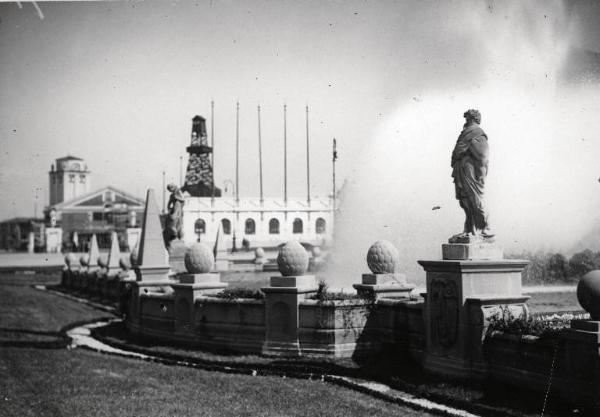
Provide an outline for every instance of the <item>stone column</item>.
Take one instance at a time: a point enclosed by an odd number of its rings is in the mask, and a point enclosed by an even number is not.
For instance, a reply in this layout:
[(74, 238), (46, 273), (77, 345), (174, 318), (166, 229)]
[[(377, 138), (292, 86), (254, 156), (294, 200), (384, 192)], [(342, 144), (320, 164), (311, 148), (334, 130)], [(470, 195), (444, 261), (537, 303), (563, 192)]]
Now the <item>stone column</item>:
[(175, 313), (175, 333), (184, 336), (191, 336), (193, 331), (192, 326), (194, 315), (195, 302), (198, 297), (207, 294), (213, 294), (227, 287), (228, 284), (220, 281), (220, 274), (216, 273), (210, 273), (213, 269), (215, 260), (211, 249), (206, 244), (198, 242), (193, 244), (185, 251), (184, 262), (188, 273), (183, 273), (178, 275), (179, 283), (170, 284), (174, 291)]
[(279, 356), (299, 356), (301, 352), (299, 341), (299, 305), (308, 293), (316, 292), (318, 288), (315, 277), (311, 275), (304, 275), (308, 266), (308, 255), (305, 249), (296, 241), (292, 241), (283, 246), (277, 258), (279, 269), (283, 276), (275, 276), (270, 278), (270, 286), (261, 289), (265, 294), (265, 321), (266, 329), (265, 342), (262, 350), (263, 354)]
[(504, 309), (509, 309), (515, 317), (528, 314), (526, 304), (529, 297), (521, 294), (521, 274), (528, 260), (503, 259), (502, 249), (491, 242), (471, 241), (458, 243), (446, 244), (442, 246), (443, 260), (422, 260), (417, 262), (426, 270), (426, 288), (424, 313), (426, 345), (424, 360), (424, 367), (427, 372), (447, 377), (482, 379), (485, 375), (486, 371), (482, 356), (482, 344), (489, 318)]

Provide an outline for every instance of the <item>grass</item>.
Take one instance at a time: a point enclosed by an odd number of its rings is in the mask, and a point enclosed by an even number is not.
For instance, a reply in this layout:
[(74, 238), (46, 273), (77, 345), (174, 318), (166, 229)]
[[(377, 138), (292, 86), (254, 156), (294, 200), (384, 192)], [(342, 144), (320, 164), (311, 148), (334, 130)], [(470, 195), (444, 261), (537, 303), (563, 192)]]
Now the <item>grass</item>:
[[(282, 416), (327, 415), (344, 417), (370, 415), (377, 416), (426, 416), (430, 414), (382, 401), (370, 396), (323, 382), (266, 376), (256, 377), (207, 371), (110, 356), (84, 350), (44, 349), (25, 347), (2, 347), (0, 342), (0, 416), (105, 416), (120, 415), (169, 416), (204, 415), (217, 416)], [(98, 319), (111, 315), (86, 305), (56, 295), (31, 288), (32, 284), (52, 285), (60, 282), (57, 275), (21, 275), (2, 274), (0, 278), (0, 334), (5, 342), (26, 339), (39, 342), (58, 337), (60, 330), (74, 322)]]
[(69, 341), (62, 329), (73, 323), (111, 317), (111, 315), (91, 308), (83, 304), (66, 300), (55, 295), (35, 289), (31, 285), (52, 285), (59, 282), (58, 275), (34, 274), (5, 274), (0, 274), (0, 298), (2, 302), (0, 306), (0, 346), (32, 346), (47, 348), (65, 347)]
[(362, 394), (323, 382), (224, 374), (101, 355), (92, 352), (57, 350), (45, 351), (26, 349), (2, 348), (0, 352), (0, 366), (5, 377), (0, 380), (0, 391), (2, 395), (1, 415), (28, 416), (48, 415), (53, 416), (100, 416), (123, 415), (168, 416), (205, 415), (214, 416), (297, 416), (316, 415), (339, 416), (396, 416), (422, 416), (427, 414), (384, 402)]
[(568, 311), (578, 311), (582, 309), (577, 300), (576, 292), (543, 293), (533, 293), (527, 303), (530, 312), (535, 313), (549, 312)]

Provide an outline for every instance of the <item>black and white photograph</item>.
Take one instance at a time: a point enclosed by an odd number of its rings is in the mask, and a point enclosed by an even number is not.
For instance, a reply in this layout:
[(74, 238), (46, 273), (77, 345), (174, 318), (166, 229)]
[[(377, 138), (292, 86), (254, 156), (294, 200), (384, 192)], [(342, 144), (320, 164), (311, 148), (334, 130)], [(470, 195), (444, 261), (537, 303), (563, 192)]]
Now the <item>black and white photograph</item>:
[(0, 416), (146, 416), (358, 416), (547, 417), (600, 415), (600, 2), (593, 0), (273, 0), (1, 1), (0, 11)]

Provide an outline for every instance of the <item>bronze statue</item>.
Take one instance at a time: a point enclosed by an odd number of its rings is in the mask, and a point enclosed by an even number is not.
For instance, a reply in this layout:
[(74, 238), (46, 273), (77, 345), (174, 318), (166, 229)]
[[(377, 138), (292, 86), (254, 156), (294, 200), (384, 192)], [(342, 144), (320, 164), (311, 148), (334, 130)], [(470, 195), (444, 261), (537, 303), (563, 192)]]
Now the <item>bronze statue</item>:
[(182, 229), (183, 211), (184, 199), (183, 194), (179, 187), (172, 183), (167, 186), (167, 190), (171, 193), (167, 206), (168, 214), (165, 220), (165, 227), (163, 233), (163, 235), (167, 249), (170, 245), (170, 242), (175, 239), (181, 239), (183, 235)]
[(456, 235), (450, 239), (452, 244), (459, 239), (467, 239), (471, 236), (480, 236), (488, 240), (495, 235), (489, 228), (488, 215), (483, 203), (485, 184), (488, 168), (489, 149), (487, 135), (479, 125), (481, 121), (481, 115), (478, 110), (469, 109), (464, 114), (466, 121), (454, 148), (451, 161), (452, 171), (455, 187), (455, 195), (466, 216), (463, 232)]

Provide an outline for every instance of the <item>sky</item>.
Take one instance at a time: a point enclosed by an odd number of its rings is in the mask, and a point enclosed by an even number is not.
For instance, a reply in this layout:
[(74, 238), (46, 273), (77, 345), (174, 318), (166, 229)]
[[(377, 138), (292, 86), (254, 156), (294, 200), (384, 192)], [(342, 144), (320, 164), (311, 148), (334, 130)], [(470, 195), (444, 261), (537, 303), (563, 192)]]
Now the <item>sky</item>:
[(289, 194), (305, 198), (305, 106), (309, 105), (309, 121), (312, 195), (326, 196), (331, 193), (331, 144), (334, 136), (338, 139), (340, 155), (338, 177), (344, 178), (353, 172), (344, 143), (367, 144), (374, 125), (393, 109), (401, 83), (394, 74), (403, 66), (395, 44), (400, 32), (395, 25), (414, 25), (402, 11), (387, 4), (331, 2), (200, 1), (196, 2), (166, 2), (38, 3), (44, 16), (41, 20), (32, 4), (0, 3), (0, 88), (3, 92), (0, 107), (2, 151), (0, 185), (8, 199), (0, 208), (0, 219), (18, 214), (33, 214), (35, 190), (47, 190), (47, 172), (54, 159), (70, 154), (86, 159), (93, 175), (93, 188), (111, 184), (143, 197), (147, 186), (160, 187), (163, 169), (169, 181), (179, 179), (179, 160), (190, 140), (191, 118), (198, 113), (210, 120), (210, 100), (215, 102), (215, 172), (217, 187), (227, 180), (235, 181), (234, 149), (235, 137), (235, 102), (240, 101), (241, 197), (258, 195), (257, 105), (261, 105), (266, 196), (282, 196), (283, 136), (283, 104), (288, 108)]
[(490, 168), (486, 190), (491, 221), (502, 244), (510, 251), (545, 249), (567, 250), (589, 231), (598, 228), (600, 135), (600, 92), (597, 81), (564, 79), (564, 68), (580, 65), (569, 55), (574, 51), (600, 52), (600, 3), (592, 1), (214, 1), (186, 2), (38, 2), (40, 12), (30, 3), (0, 3), (0, 189), (4, 198), (0, 206), (0, 219), (33, 214), (36, 200), (39, 212), (48, 199), (48, 170), (56, 158), (71, 154), (85, 159), (92, 172), (92, 190), (108, 184), (142, 197), (149, 186), (160, 190), (163, 170), (168, 181), (179, 182), (180, 159), (190, 141), (191, 119), (196, 113), (210, 119), (210, 102), (214, 101), (215, 178), (217, 187), (235, 179), (235, 104), (240, 102), (240, 197), (258, 196), (257, 105), (261, 106), (265, 197), (283, 197), (283, 105), (287, 103), (289, 196), (306, 197), (305, 106), (309, 106), (311, 197), (331, 195), (331, 147), (334, 136), (338, 141), (337, 186), (347, 181), (336, 231), (337, 258), (355, 271), (371, 243), (386, 238), (402, 249), (406, 264), (439, 251), (440, 244), (461, 228), (463, 214), (455, 200), (448, 159), (463, 123), (462, 114), (467, 108), (479, 108), (483, 115), (482, 126), (490, 138)]

